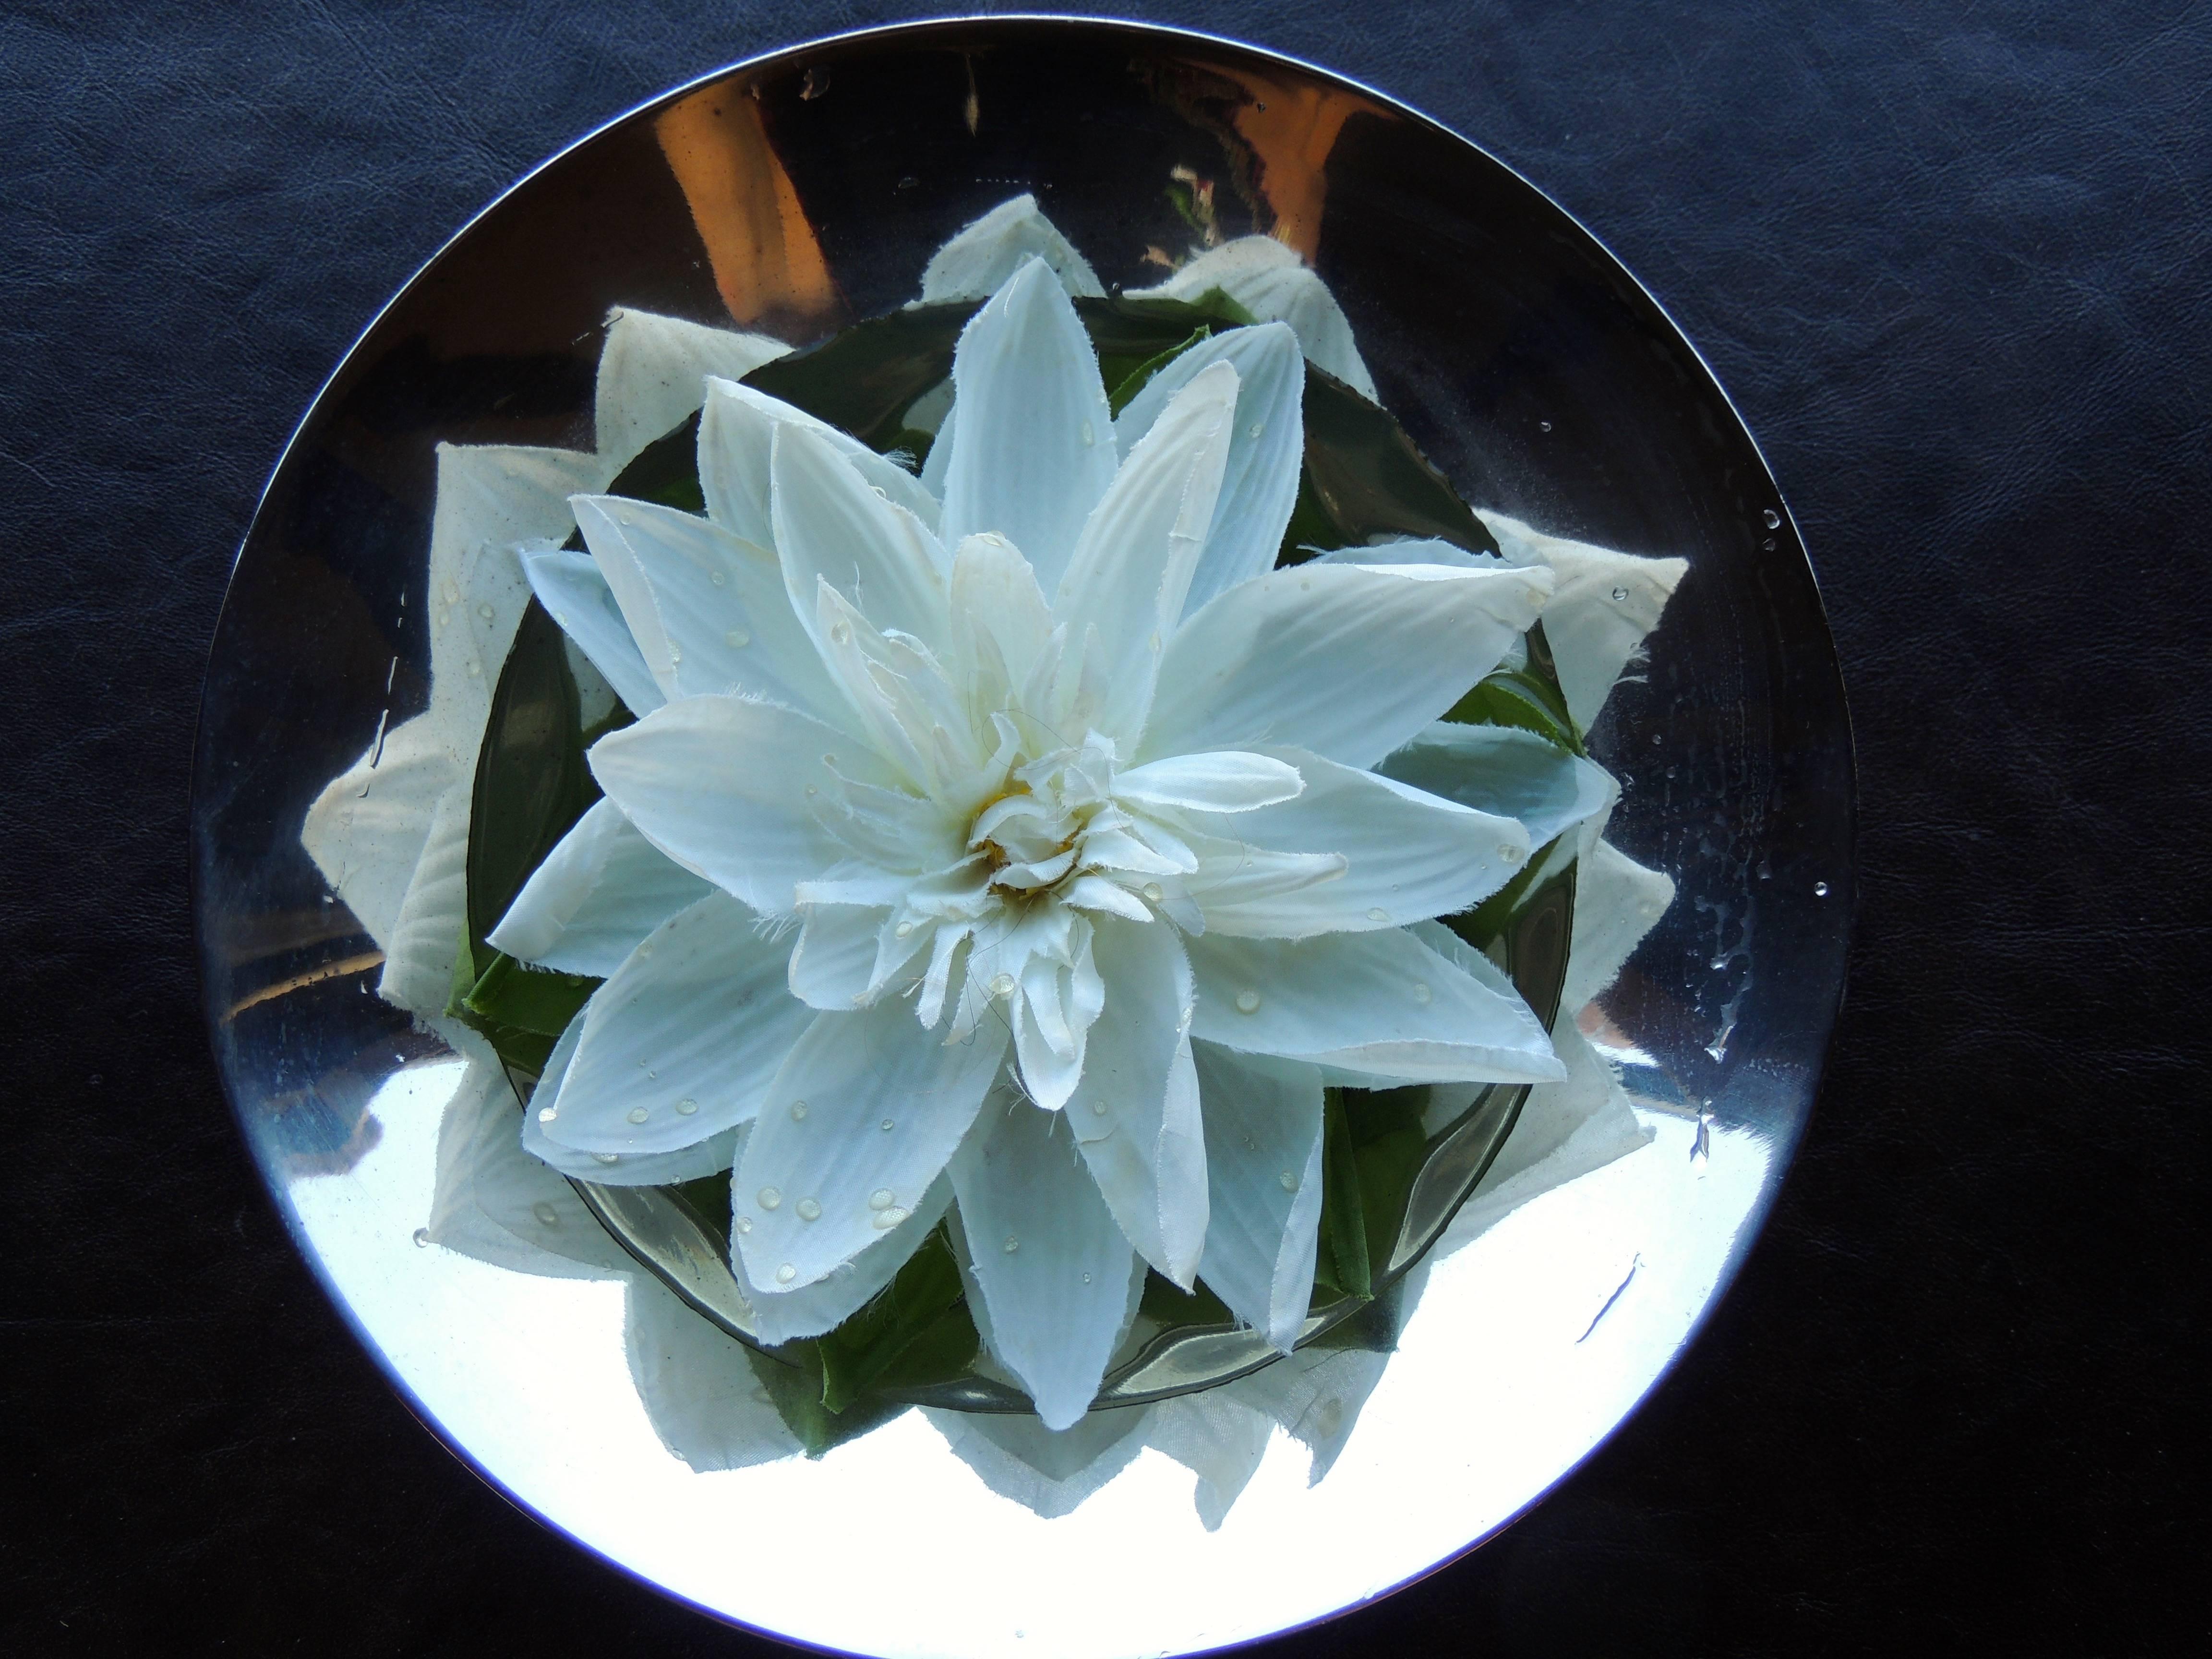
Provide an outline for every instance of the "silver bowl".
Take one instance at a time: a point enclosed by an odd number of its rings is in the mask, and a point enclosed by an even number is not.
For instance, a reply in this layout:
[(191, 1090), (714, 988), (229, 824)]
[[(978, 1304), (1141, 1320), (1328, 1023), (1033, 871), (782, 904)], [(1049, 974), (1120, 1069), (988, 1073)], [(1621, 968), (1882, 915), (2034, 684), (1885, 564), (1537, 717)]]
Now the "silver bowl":
[[(305, 1257), (417, 1414), (491, 1482), (585, 1547), (717, 1616), (813, 1644), (880, 1654), (1187, 1652), (1283, 1632), (1386, 1592), (1487, 1538), (1564, 1476), (1637, 1406), (1692, 1337), (1755, 1236), (1805, 1123), (1840, 999), (1852, 891), (1850, 737), (1832, 648), (1804, 552), (1758, 449), (1696, 350), (1595, 239), (1511, 170), (1411, 109), (1318, 70), (1231, 42), (1128, 24), (1025, 18), (902, 25), (775, 53), (668, 94), (549, 161), (486, 210), (403, 289), (345, 358), (287, 447), (238, 558), (204, 688), (192, 805), (198, 917), (213, 1042), (239, 1122)], [(1110, 283), (1153, 281), (1146, 249), (1188, 232), (1165, 193), (1176, 167), (1218, 176), (1227, 228), (1271, 230), (1308, 252), (1347, 312), (1386, 403), (1467, 496), (1551, 530), (1692, 562), (1641, 672), (1609, 702), (1591, 747), (1627, 786), (1611, 838), (1678, 883), (1676, 902), (1594, 1011), (1648, 1145), (1522, 1204), (1501, 1165), (1469, 1205), (1493, 1225), (1434, 1268), (1365, 1401), (1308, 1401), (1316, 1434), (1357, 1417), (1319, 1481), (1290, 1436), (1264, 1437), (1200, 1482), (1151, 1449), (1055, 1519), (994, 1492), (931, 1418), (910, 1413), (817, 1460), (750, 1461), (716, 1425), (758, 1406), (733, 1344), (617, 1249), (584, 1208), (542, 1206), (567, 1232), (540, 1263), (438, 1249), (441, 1176), (472, 1155), (452, 1126), (457, 1062), (374, 993), (376, 948), (301, 850), (301, 817), (315, 794), (426, 696), (425, 556), (438, 442), (591, 446), (592, 373), (606, 311), (617, 303), (809, 338), (907, 301), (929, 251), (984, 208), (1028, 188)], [(1136, 1407), (1097, 1413), (1084, 1429), (1108, 1454)]]

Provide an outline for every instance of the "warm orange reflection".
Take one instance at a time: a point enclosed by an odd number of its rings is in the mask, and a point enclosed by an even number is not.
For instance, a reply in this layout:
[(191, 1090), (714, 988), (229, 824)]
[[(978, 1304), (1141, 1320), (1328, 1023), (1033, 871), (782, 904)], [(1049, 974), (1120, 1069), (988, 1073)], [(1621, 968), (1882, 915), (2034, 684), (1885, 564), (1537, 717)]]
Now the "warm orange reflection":
[(725, 82), (678, 101), (655, 118), (655, 135), (690, 209), (726, 307), (738, 324), (805, 336), (837, 315), (841, 301), (817, 238), (765, 131), (759, 103), (744, 86)]
[(1319, 246), (1327, 185), (1326, 164), (1347, 118), (1363, 111), (1380, 112), (1378, 106), (1355, 94), (1321, 85), (1275, 80), (1246, 69), (1225, 72), (1250, 95), (1231, 117), (1237, 131), (1250, 145), (1257, 159), (1255, 185), (1276, 217), (1271, 234), (1311, 263)]

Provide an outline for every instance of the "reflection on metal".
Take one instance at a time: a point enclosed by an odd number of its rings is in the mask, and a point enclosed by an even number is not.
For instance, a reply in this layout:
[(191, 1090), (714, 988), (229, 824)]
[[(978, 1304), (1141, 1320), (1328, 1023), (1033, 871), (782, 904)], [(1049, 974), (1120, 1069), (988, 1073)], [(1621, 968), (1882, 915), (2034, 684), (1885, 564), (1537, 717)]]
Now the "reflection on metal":
[[(1526, 1085), (1493, 1085), (1481, 1091), (1461, 1116), (1432, 1135), (1413, 1182), (1395, 1246), (1373, 1277), (1374, 1299), (1344, 1296), (1310, 1310), (1297, 1339), (1302, 1347), (1375, 1307), (1421, 1260), (1475, 1189), (1504, 1145), (1529, 1091)], [(587, 1207), (631, 1255), (698, 1311), (759, 1352), (781, 1358), (757, 1337), (753, 1312), (729, 1261), (726, 1238), (714, 1219), (701, 1215), (678, 1188), (603, 1186), (571, 1179)], [(1261, 1333), (1238, 1325), (1184, 1326), (1163, 1330), (1107, 1372), (1092, 1409), (1151, 1402), (1231, 1381), (1281, 1357)], [(1523, 997), (1547, 1024), (1555, 1018), (1566, 968), (1575, 887), (1572, 867), (1534, 893), (1504, 935), (1507, 967)], [(971, 1411), (1023, 1413), (1032, 1409), (1027, 1396), (1006, 1384), (978, 1376), (899, 1391), (895, 1397), (921, 1405)], [(526, 1105), (529, 1092), (522, 1079), (513, 1079)]]
[(802, 338), (836, 315), (842, 305), (814, 230), (766, 133), (758, 100), (741, 82), (724, 82), (672, 104), (654, 119), (654, 134), (690, 208), (726, 309), (740, 325), (794, 331)]
[(386, 960), (381, 950), (371, 950), (297, 974), (243, 995), (228, 1007), (226, 1017), (233, 1020), (249, 1009), (320, 982), (374, 969)]

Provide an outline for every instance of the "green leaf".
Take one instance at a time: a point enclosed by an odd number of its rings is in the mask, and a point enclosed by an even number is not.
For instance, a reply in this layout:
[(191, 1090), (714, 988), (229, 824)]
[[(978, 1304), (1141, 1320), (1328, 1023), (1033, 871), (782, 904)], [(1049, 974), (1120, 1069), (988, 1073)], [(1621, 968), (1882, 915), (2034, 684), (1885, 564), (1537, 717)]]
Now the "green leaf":
[(1110, 413), (1118, 417), (1155, 375), (1176, 357), (1209, 337), (1212, 331), (1210, 325), (1201, 325), (1182, 342), (1142, 363), (1110, 391), (1109, 400)]
[(908, 1409), (902, 1402), (876, 1399), (839, 1414), (823, 1404), (821, 1372), (816, 1342), (789, 1343), (775, 1356), (746, 1346), (748, 1362), (783, 1421), (799, 1441), (807, 1458), (817, 1460), (836, 1446), (865, 1434)]
[(1472, 910), (1443, 919), (1444, 924), (1472, 947), (1484, 951), (1503, 934), (1512, 918), (1530, 895), (1537, 874), (1557, 844), (1557, 838), (1534, 851), (1520, 870), (1510, 881)]
[(1165, 1325), (1218, 1325), (1237, 1323), (1234, 1313), (1201, 1281), (1196, 1282), (1192, 1291), (1185, 1292), (1156, 1271), (1148, 1268), (1139, 1302), (1139, 1312)]
[(1297, 563), (1303, 550), (1366, 545), (1377, 538), (1401, 536), (1441, 539), (1471, 551), (1496, 553), (1496, 542), (1443, 475), (1429, 463), (1395, 417), (1334, 377), (1308, 363), (1303, 405), (1306, 446), (1300, 497), (1285, 539), (1283, 562)]
[(1425, 1158), (1428, 1139), (1419, 1121), (1429, 1094), (1425, 1086), (1379, 1091), (1343, 1091), (1345, 1119), (1355, 1159), (1369, 1263), (1389, 1264), (1396, 1245), (1413, 1182)]
[(1361, 1187), (1341, 1089), (1332, 1087), (1324, 1091), (1323, 1200), (1320, 1226), (1322, 1249), (1317, 1252), (1317, 1273), (1325, 1266), (1331, 1287), (1361, 1299), (1372, 1296), (1372, 1280)]
[(496, 1024), (557, 1038), (602, 982), (601, 979), (527, 967), (505, 952), (495, 952), (489, 967), (463, 999), (467, 1009)]
[(697, 469), (696, 449), (701, 416), (696, 412), (673, 430), (647, 445), (615, 478), (605, 493), (655, 503), (693, 514), (702, 513), (706, 507)]
[(966, 302), (910, 307), (855, 325), (815, 347), (775, 360), (744, 377), (745, 384), (784, 400), (850, 434), (881, 453), (900, 447), (908, 409), (950, 374), (958, 336), (980, 305)]
[[(838, 1328), (817, 1340), (822, 1373), (822, 1402), (830, 1412), (843, 1412), (891, 1371), (911, 1347), (961, 1300), (963, 1289), (956, 1261), (941, 1226), (933, 1231), (884, 1290)], [(929, 1349), (915, 1356), (914, 1364), (924, 1372), (958, 1346), (958, 1335), (939, 1331)], [(958, 1366), (963, 1368), (975, 1352), (976, 1334), (970, 1322)]]

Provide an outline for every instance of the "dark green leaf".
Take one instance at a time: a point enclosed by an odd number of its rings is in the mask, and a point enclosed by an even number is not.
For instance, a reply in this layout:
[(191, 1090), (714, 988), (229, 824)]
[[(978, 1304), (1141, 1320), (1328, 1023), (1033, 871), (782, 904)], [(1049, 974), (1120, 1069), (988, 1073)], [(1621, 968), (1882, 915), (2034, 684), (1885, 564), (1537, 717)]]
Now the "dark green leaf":
[(1196, 1283), (1192, 1291), (1187, 1293), (1157, 1272), (1148, 1268), (1139, 1306), (1141, 1313), (1166, 1325), (1192, 1324), (1213, 1325), (1235, 1323), (1235, 1316), (1227, 1307), (1202, 1281)]
[(1364, 1298), (1372, 1295), (1372, 1279), (1360, 1182), (1341, 1088), (1328, 1088), (1324, 1092), (1323, 1195), (1317, 1266), (1327, 1266), (1331, 1286), (1346, 1294)]
[(908, 1409), (901, 1401), (872, 1399), (842, 1413), (830, 1411), (822, 1401), (823, 1386), (816, 1342), (793, 1342), (777, 1352), (781, 1358), (747, 1347), (748, 1362), (785, 1424), (799, 1441), (807, 1457), (817, 1460), (836, 1446), (863, 1435)]
[(1118, 417), (1149, 381), (1170, 362), (1211, 336), (1212, 331), (1210, 325), (1201, 325), (1182, 342), (1142, 363), (1109, 392), (1109, 404), (1111, 413)]
[(603, 981), (561, 972), (530, 969), (504, 952), (495, 952), (490, 964), (463, 1000), (470, 1011), (496, 1024), (557, 1038)]
[(744, 383), (793, 404), (854, 435), (879, 452), (896, 448), (911, 405), (949, 376), (959, 334), (979, 305), (966, 303), (913, 307), (856, 325), (817, 346), (771, 362), (747, 374)]
[(1365, 545), (1377, 537), (1437, 538), (1471, 551), (1496, 553), (1496, 542), (1442, 475), (1428, 462), (1394, 417), (1335, 378), (1308, 363), (1304, 394), (1305, 459), (1299, 506), (1285, 539), (1284, 562), (1296, 562), (1301, 547), (1330, 548)]
[(696, 412), (679, 426), (648, 445), (614, 478), (606, 493), (659, 504), (694, 514), (704, 512), (705, 504), (697, 470), (696, 453), (701, 416)]
[(1532, 852), (1522, 868), (1506, 884), (1473, 910), (1444, 919), (1444, 924), (1472, 947), (1485, 951), (1501, 935), (1529, 893), (1535, 876), (1551, 853), (1556, 841)]
[(818, 1339), (823, 1404), (832, 1412), (844, 1411), (889, 1372), (907, 1350), (963, 1297), (963, 1285), (955, 1258), (941, 1228), (933, 1231), (883, 1292), (834, 1331)]
[(1429, 1094), (1425, 1086), (1378, 1091), (1343, 1091), (1345, 1121), (1356, 1164), (1369, 1264), (1388, 1264), (1395, 1249), (1413, 1181), (1425, 1157), (1427, 1138), (1419, 1120)]

